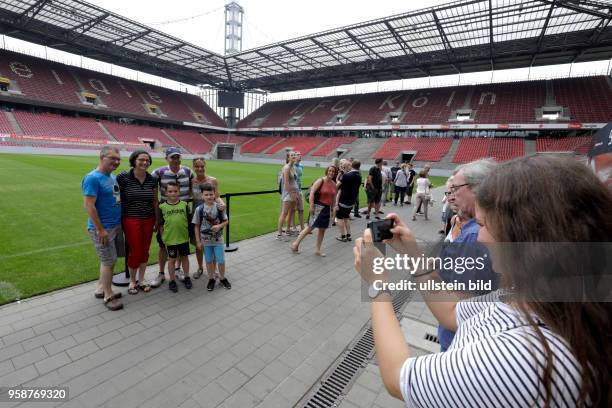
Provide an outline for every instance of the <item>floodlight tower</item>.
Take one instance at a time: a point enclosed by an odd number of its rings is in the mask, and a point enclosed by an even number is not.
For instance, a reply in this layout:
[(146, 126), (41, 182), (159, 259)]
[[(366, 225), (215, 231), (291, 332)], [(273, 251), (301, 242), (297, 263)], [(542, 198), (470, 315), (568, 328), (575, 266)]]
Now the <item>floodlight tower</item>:
[(242, 51), (242, 33), (244, 10), (237, 2), (232, 1), (225, 6), (225, 55), (231, 55)]
[[(237, 2), (232, 1), (225, 6), (225, 43), (224, 48), (226, 56), (238, 53), (242, 51), (242, 34), (244, 10)], [(234, 127), (238, 120), (238, 116), (236, 110), (237, 106), (229, 106), (225, 105), (225, 121), (229, 127)]]

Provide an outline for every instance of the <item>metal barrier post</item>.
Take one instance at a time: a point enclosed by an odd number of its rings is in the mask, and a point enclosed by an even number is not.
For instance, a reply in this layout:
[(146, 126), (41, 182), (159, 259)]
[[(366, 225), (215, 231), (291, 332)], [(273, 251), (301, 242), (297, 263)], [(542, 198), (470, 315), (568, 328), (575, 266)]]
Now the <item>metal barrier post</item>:
[(124, 268), (125, 274), (120, 273), (113, 275), (112, 280), (112, 284), (116, 286), (124, 287), (129, 285), (130, 279), (129, 271), (128, 266), (128, 252), (129, 250), (126, 238), (124, 241), (125, 254), (124, 261)]
[(230, 228), (231, 224), (230, 217), (230, 203), (231, 195), (232, 194), (228, 193), (224, 195), (226, 198), (226, 212), (228, 219), (228, 223), (226, 229), (226, 239), (225, 252), (233, 252), (238, 250), (238, 247), (234, 245), (231, 245), (230, 240)]

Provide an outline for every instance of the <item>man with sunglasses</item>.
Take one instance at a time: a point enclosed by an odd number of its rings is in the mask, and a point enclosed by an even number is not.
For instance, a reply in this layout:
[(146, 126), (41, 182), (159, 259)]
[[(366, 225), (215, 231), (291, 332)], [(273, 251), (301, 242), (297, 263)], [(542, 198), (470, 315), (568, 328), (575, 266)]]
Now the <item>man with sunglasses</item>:
[(112, 146), (104, 146), (101, 151), (98, 166), (84, 177), (82, 181), (82, 191), (84, 198), (84, 205), (88, 215), (88, 233), (95, 247), (100, 263), (100, 276), (97, 289), (94, 294), (96, 298), (103, 299), (106, 307), (111, 310), (118, 310), (123, 308), (123, 304), (119, 300), (121, 293), (113, 294), (111, 286), (114, 267), (117, 259), (116, 241), (122, 235), (121, 224), (121, 212), (120, 191), (116, 180), (116, 176), (111, 173), (118, 168), (121, 160), (119, 150)]
[[(486, 248), (477, 242), (480, 227), (475, 218), (475, 212), (476, 196), (478, 187), (496, 166), (495, 162), (489, 159), (482, 159), (459, 166), (453, 173), (452, 180), (448, 188), (449, 196), (458, 212), (466, 221), (461, 227), (461, 231), (453, 243), (445, 246), (439, 256), (443, 259), (450, 258), (457, 259), (461, 258), (466, 259), (483, 257), (488, 260)], [(466, 284), (470, 281), (491, 281), (493, 291), (498, 288), (498, 277), (491, 268), (490, 262), (486, 261), (484, 268), (467, 271), (443, 268), (437, 271), (440, 278), (446, 282), (462, 282)], [(444, 328), (440, 325), (438, 329), (438, 337), (442, 351), (446, 351), (454, 338), (454, 332)], [(479, 292), (472, 295), (481, 295), (485, 292)], [(462, 292), (461, 296), (465, 297), (466, 293)]]

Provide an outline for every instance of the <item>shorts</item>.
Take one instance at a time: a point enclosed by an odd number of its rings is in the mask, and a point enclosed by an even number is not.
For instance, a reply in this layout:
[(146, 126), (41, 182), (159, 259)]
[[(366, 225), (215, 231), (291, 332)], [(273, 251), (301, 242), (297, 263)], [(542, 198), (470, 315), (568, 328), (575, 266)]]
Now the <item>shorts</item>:
[(224, 253), (224, 244), (217, 244), (215, 245), (206, 245), (202, 248), (204, 248), (204, 254), (206, 263), (210, 263), (225, 264)]
[(381, 201), (382, 195), (382, 191), (380, 190), (366, 190), (366, 192), (367, 200), (368, 204), (375, 203), (380, 203)]
[(298, 193), (298, 198), (296, 202), (296, 210), (299, 212), (303, 212), (304, 210), (304, 199), (302, 195), (303, 194)]
[(122, 238), (123, 233), (120, 225), (106, 229), (108, 236), (108, 242), (106, 245), (102, 245), (98, 238), (98, 234), (96, 230), (88, 230), (88, 233), (95, 247), (97, 255), (102, 265), (110, 267), (114, 266), (118, 256), (117, 245), (124, 245), (124, 242)]
[(174, 259), (179, 257), (180, 256), (188, 256), (190, 253), (190, 249), (189, 244), (190, 243), (186, 242), (181, 244), (175, 245), (170, 245), (166, 246), (168, 257)]
[(339, 205), (337, 210), (336, 213), (336, 218), (339, 219), (349, 219), (353, 208), (353, 206), (347, 208), (342, 206), (343, 205)]

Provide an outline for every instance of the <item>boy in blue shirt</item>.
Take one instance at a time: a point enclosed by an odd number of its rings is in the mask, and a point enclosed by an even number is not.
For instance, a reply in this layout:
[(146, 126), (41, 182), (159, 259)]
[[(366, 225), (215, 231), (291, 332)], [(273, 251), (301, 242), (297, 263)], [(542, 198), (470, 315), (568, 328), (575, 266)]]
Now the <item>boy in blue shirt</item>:
[(207, 290), (212, 291), (215, 285), (214, 272), (216, 267), (218, 270), (221, 284), (227, 289), (231, 289), (231, 285), (225, 276), (225, 269), (223, 229), (228, 223), (228, 218), (224, 210), (220, 210), (216, 201), (214, 191), (214, 187), (209, 183), (204, 183), (201, 187), (202, 200), (205, 202), (197, 207), (194, 213), (192, 223), (195, 224), (196, 236), (197, 248), (204, 251), (208, 279)]

